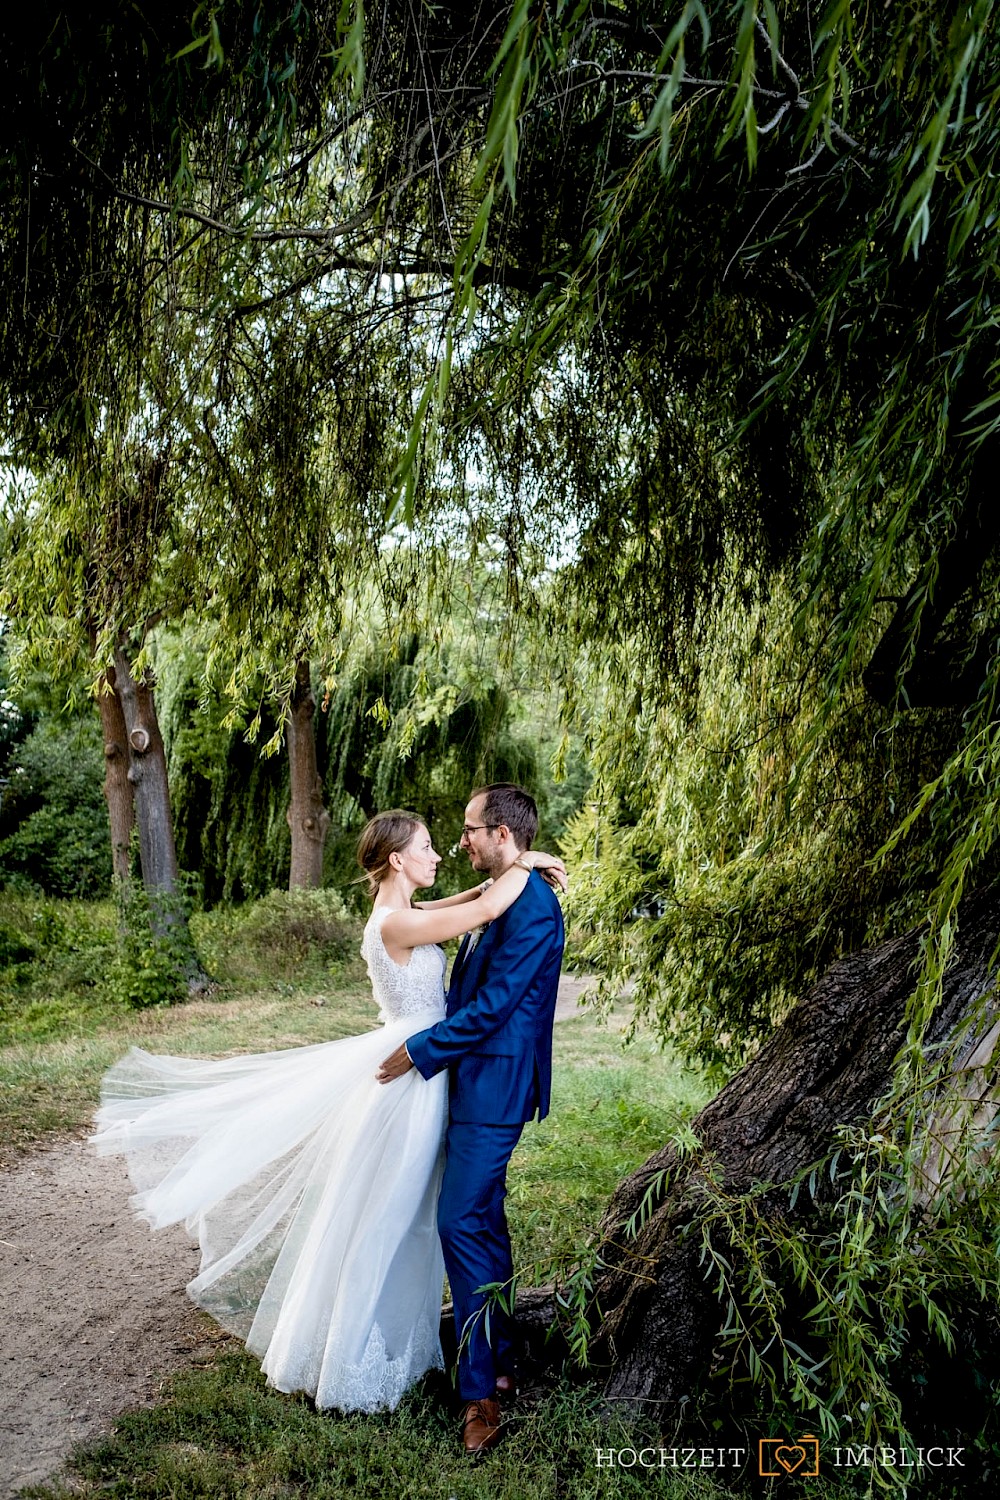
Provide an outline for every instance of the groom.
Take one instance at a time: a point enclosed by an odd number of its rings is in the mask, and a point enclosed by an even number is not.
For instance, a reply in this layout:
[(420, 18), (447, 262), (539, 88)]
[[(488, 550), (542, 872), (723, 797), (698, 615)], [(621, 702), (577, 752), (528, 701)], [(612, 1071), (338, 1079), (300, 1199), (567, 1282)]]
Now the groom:
[[(459, 1349), (458, 1384), (463, 1407), (463, 1443), (468, 1454), (485, 1453), (500, 1437), (500, 1398), (515, 1394), (512, 1318), (481, 1288), (498, 1283), (509, 1306), (514, 1266), (504, 1209), (507, 1164), (527, 1120), (546, 1116), (549, 1106), (552, 1030), (564, 936), (561, 910), (553, 892), (535, 870), (520, 897), (488, 928), (463, 940), (452, 971), (444, 1020), (413, 1036), (384, 1062), (379, 1077), (385, 1083), (415, 1066), (425, 1079), (450, 1068), (449, 1120), (438, 1223), (453, 1301)], [(538, 821), (535, 801), (520, 787), (503, 782), (474, 790), (467, 806), (461, 841), (474, 869), (496, 879), (532, 844)]]

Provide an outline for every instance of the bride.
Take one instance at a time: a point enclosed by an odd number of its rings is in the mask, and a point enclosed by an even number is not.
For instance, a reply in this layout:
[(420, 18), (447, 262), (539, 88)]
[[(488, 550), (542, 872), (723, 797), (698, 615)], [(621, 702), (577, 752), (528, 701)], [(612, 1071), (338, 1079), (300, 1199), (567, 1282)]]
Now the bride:
[[(444, 1267), (435, 1223), (447, 1112), (447, 1072), (425, 1081), (414, 1069), (387, 1089), (374, 1078), (380, 1061), (402, 1041), (444, 1017), (444, 952), (436, 945), (496, 919), (519, 897), (534, 866), (556, 885), (565, 883), (561, 860), (530, 850), (498, 879), (441, 901), (412, 902), (413, 891), (433, 886), (439, 861), (426, 826), (413, 814), (391, 810), (373, 817), (362, 833), (357, 854), (375, 904), (361, 941), (382, 1028), (323, 1044), (217, 1061), (156, 1056), (135, 1048), (105, 1076), (94, 1141), (100, 1154), (126, 1153), (137, 1213), (155, 1229), (182, 1221), (201, 1247), (200, 1273), (188, 1286), (189, 1295), (258, 1357), (272, 1387), (308, 1393), (320, 1408), (370, 1411), (395, 1407), (407, 1387), (429, 1369), (444, 1367), (438, 1333)], [(398, 941), (391, 913), (413, 909), (422, 913), (417, 940)]]

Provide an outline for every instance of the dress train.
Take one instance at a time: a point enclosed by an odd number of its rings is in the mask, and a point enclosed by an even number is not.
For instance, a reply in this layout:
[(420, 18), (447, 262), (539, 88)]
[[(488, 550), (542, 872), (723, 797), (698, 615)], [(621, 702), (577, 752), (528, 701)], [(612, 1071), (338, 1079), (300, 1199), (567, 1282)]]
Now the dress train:
[(124, 1152), (136, 1191), (132, 1207), (154, 1228), (182, 1221), (201, 1247), (200, 1272), (187, 1288), (191, 1297), (258, 1357), (271, 1385), (283, 1391), (305, 1391), (323, 1408), (371, 1411), (397, 1405), (405, 1389), (429, 1369), (444, 1367), (438, 1333), (444, 1267), (435, 1223), (447, 1112), (446, 1075), (426, 1081), (413, 1070), (387, 1086), (375, 1082), (377, 1065), (407, 1037), (443, 1016), (443, 956), (437, 948), (415, 949), (408, 966), (392, 965), (380, 940), (382, 912), (376, 908), (362, 944), (385, 1025), (358, 1036), (291, 1050), (216, 1060), (159, 1057), (135, 1048), (105, 1076), (95, 1144), (100, 1153)]

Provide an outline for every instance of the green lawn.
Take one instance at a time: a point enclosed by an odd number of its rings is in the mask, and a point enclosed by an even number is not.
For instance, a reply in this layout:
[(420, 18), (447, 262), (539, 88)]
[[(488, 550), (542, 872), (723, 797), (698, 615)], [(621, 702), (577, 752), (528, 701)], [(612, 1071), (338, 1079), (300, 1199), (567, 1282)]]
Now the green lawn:
[(708, 1471), (685, 1474), (657, 1468), (606, 1468), (597, 1451), (626, 1451), (638, 1441), (635, 1430), (601, 1410), (594, 1395), (561, 1383), (518, 1411), (501, 1446), (478, 1462), (463, 1457), (446, 1393), (429, 1381), (416, 1388), (393, 1414), (378, 1417), (318, 1415), (307, 1402), (268, 1392), (250, 1359), (230, 1349), (209, 1368), (177, 1377), (169, 1397), (154, 1408), (124, 1417), (111, 1438), (79, 1455), (71, 1488), (35, 1488), (25, 1493), (47, 1500), (102, 1496), (114, 1500), (331, 1500), (354, 1495), (364, 1500), (408, 1500), (408, 1496), (452, 1500), (597, 1500), (601, 1497), (655, 1497), (659, 1500), (722, 1500), (731, 1495), (713, 1483)]
[[(677, 1471), (668, 1466), (608, 1467), (606, 1455), (648, 1446), (671, 1449), (685, 1438), (634, 1425), (602, 1405), (599, 1391), (557, 1371), (522, 1400), (502, 1446), (477, 1464), (460, 1453), (450, 1389), (445, 1381), (428, 1377), (392, 1415), (342, 1417), (316, 1413), (308, 1401), (268, 1391), (255, 1365), (232, 1340), (220, 1340), (212, 1362), (176, 1378), (156, 1407), (123, 1416), (111, 1438), (78, 1454), (70, 1487), (36, 1487), (24, 1493), (51, 1500), (98, 1496), (134, 1500), (310, 1500), (352, 1495), (364, 1500), (423, 1496), (449, 1500), (587, 1500), (601, 1496), (675, 1497), (679, 1500), (720, 1500), (734, 1492), (718, 1486), (711, 1469)], [(306, 1044), (347, 1035), (376, 1024), (364, 969), (358, 960), (288, 962), (287, 951), (270, 963), (247, 957), (245, 924), (206, 918), (200, 944), (219, 983), (212, 993), (181, 1006), (133, 1011), (112, 1003), (101, 987), (100, 966), (114, 935), (111, 909), (0, 902), (0, 926), (16, 951), (19, 930), (34, 938), (0, 983), (0, 1126), (8, 1155), (41, 1147), (52, 1132), (87, 1128), (104, 1070), (134, 1043), (161, 1052), (215, 1055)], [(552, 1111), (544, 1123), (528, 1126), (509, 1170), (509, 1213), (519, 1278), (524, 1285), (549, 1281), (586, 1250), (612, 1188), (704, 1102), (704, 1086), (643, 1033), (624, 1049), (615, 1019), (605, 1026), (581, 1012), (556, 1027)], [(824, 1497), (843, 1492), (814, 1482), (810, 1492)]]

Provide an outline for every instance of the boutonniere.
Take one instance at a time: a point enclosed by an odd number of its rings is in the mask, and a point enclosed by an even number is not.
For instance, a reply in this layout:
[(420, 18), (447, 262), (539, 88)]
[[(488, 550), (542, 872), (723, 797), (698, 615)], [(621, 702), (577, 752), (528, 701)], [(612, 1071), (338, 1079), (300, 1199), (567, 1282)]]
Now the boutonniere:
[(491, 924), (492, 926), (492, 921), (487, 921), (470, 930), (468, 937), (469, 941), (468, 944), (467, 953), (471, 953), (484, 933)]

